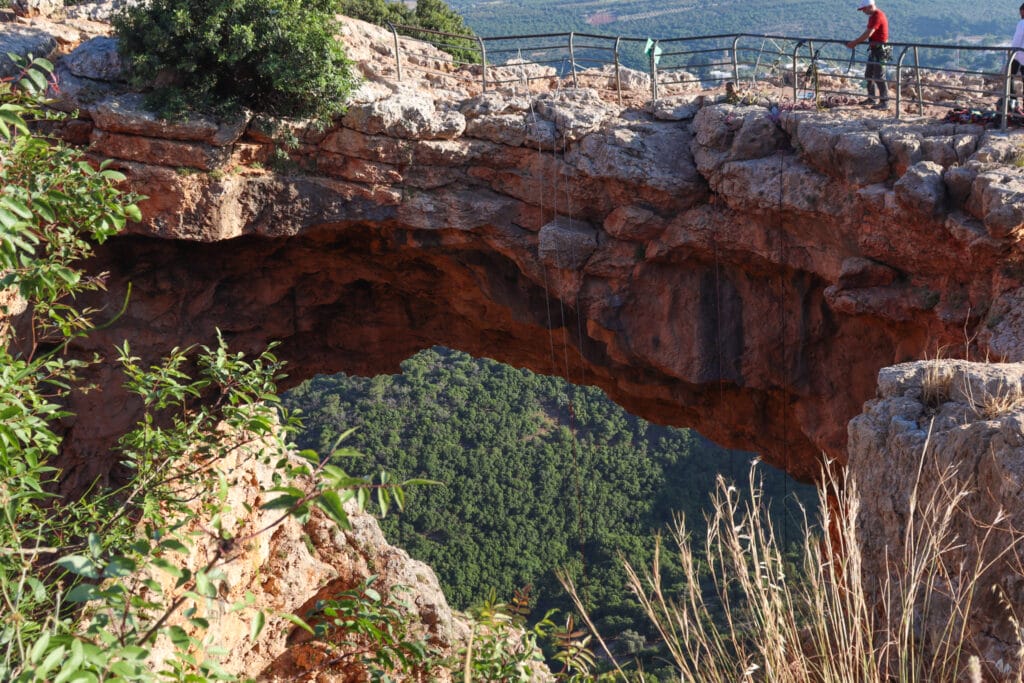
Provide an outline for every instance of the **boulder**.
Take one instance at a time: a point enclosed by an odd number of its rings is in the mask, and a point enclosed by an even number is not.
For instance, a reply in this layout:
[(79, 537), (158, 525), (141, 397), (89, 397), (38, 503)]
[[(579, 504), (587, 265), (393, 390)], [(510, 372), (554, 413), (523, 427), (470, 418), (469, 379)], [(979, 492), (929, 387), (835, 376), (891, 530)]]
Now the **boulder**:
[(930, 217), (937, 215), (945, 209), (947, 195), (942, 173), (942, 165), (932, 161), (922, 161), (911, 166), (903, 176), (895, 183), (894, 188), (897, 200), (904, 208)]
[(9, 23), (4, 23), (0, 32), (0, 78), (10, 77), (19, 73), (21, 69), (9, 58), (8, 53), (13, 53), (22, 57), (29, 55), (36, 57), (49, 57), (58, 45), (57, 39), (50, 33), (40, 28)]

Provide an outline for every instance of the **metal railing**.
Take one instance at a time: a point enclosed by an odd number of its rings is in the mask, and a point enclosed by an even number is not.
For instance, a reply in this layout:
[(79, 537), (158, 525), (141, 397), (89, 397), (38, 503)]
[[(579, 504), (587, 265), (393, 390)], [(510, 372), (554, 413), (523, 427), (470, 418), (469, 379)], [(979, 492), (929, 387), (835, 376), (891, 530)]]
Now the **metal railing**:
[[(574, 88), (584, 79), (596, 79), (615, 92), (621, 105), (624, 91), (636, 91), (639, 82), (653, 100), (687, 91), (719, 87), (730, 82), (737, 87), (776, 88), (778, 100), (827, 102), (845, 97), (863, 97), (864, 69), (868, 62), (866, 46), (851, 51), (841, 40), (762, 34), (728, 34), (661, 39), (601, 35), (576, 32), (494, 37), (465, 36), (391, 23), (398, 80), (403, 78), (403, 66), (428, 71), (441, 69), (440, 60), (469, 74), (482, 90), (546, 79), (570, 79)], [(925, 106), (998, 108), (1001, 127), (1006, 128), (1011, 98), (1011, 68), (1013, 51), (1005, 47), (911, 43), (891, 43), (893, 59), (885, 65), (886, 80), (892, 90), (896, 118), (901, 118), (908, 104), (921, 116)], [(626, 74), (631, 85), (623, 85)]]

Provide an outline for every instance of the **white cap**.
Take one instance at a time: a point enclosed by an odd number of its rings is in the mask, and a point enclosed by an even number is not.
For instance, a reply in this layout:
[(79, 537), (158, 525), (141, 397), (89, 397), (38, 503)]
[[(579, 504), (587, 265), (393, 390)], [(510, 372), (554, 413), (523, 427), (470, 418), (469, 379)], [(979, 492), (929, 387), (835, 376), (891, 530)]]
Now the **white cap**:
[(857, 8), (858, 10), (874, 6), (874, 0), (861, 0)]

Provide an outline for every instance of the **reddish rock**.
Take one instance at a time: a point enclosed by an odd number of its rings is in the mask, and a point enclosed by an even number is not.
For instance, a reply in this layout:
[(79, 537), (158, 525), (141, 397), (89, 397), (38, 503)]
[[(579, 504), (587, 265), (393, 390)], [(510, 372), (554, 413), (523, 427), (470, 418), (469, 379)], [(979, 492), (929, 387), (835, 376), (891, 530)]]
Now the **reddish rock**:
[(90, 137), (91, 141), (90, 152), (100, 156), (166, 167), (211, 170), (224, 164), (230, 155), (230, 148), (210, 146), (206, 144), (111, 133), (104, 130), (94, 129)]
[[(783, 112), (721, 104), (694, 96), (645, 111), (624, 109), (587, 91), (480, 95), (454, 71), (443, 90), (417, 90), (413, 83), (369, 82), (358, 90), (346, 116), (321, 131), (293, 121), (298, 160), (322, 175), (235, 169), (216, 176), (175, 172), (174, 166), (212, 167), (232, 153), (233, 165), (263, 156), (273, 143), (250, 127), (244, 142), (224, 147), (105, 131), (121, 125), (117, 113), (98, 108), (95, 151), (146, 163), (122, 163), (136, 188), (147, 195), (143, 223), (103, 246), (92, 267), (111, 272), (108, 299), (96, 305), (115, 307), (131, 282), (134, 290), (125, 315), (81, 345), (104, 354), (125, 337), (142, 353), (209, 340), (217, 328), (242, 349), (255, 350), (276, 339), (290, 366), (288, 383), (319, 372), (386, 373), (417, 349), (440, 344), (601, 386), (626, 408), (656, 422), (693, 427), (725, 445), (757, 451), (801, 478), (814, 478), (821, 454), (845, 457), (845, 423), (873, 393), (877, 369), (946, 349), (946, 353), (986, 352), (986, 340), (1010, 357), (1022, 347), (997, 322), (987, 337), (978, 332), (992, 305), (1024, 284), (1018, 240), (1024, 219), (1013, 141), (971, 126), (850, 119), (841, 113)], [(99, 453), (131, 418), (131, 407), (117, 406), (116, 373), (109, 372), (102, 393), (74, 399), (79, 418), (65, 471), (80, 482), (104, 468)], [(551, 346), (580, 365), (569, 370), (551, 360)], [(361, 42), (373, 29), (356, 27), (350, 35)], [(208, 123), (192, 137), (215, 135)]]

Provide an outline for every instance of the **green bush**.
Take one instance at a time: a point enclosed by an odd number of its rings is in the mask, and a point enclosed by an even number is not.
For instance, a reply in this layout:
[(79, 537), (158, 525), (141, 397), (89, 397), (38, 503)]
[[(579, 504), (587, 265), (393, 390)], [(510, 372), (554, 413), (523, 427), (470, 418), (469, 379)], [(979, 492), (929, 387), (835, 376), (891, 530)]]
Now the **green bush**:
[[(125, 344), (116, 349), (128, 390), (139, 396), (144, 412), (136, 426), (119, 440), (116, 455), (126, 480), (119, 486), (98, 480), (81, 498), (60, 498), (51, 493), (62, 474), (50, 463), (63, 442), (54, 425), (67, 415), (60, 404), (70, 391), (85, 389), (79, 372), (87, 363), (64, 353), (71, 340), (93, 331), (99, 312), (76, 308), (75, 295), (102, 286), (102, 278), (89, 277), (77, 267), (97, 243), (117, 233), (128, 221), (141, 219), (136, 196), (116, 189), (126, 177), (103, 164), (95, 170), (79, 151), (42, 136), (34, 122), (60, 116), (47, 111), (41, 99), (52, 65), (47, 60), (14, 58), (22, 73), (0, 84), (0, 288), (5, 301), (16, 291), (28, 305), (18, 330), (6, 323), (7, 308), (0, 303), (0, 615), (0, 680), (23, 683), (232, 679), (219, 665), (218, 630), (203, 616), (225, 608), (243, 613), (254, 640), (268, 622), (248, 597), (229, 605), (222, 600), (230, 565), (249, 541), (293, 517), (303, 524), (316, 508), (341, 528), (348, 528), (347, 500), (365, 508), (372, 492), (382, 513), (404, 502), (402, 483), (389, 481), (384, 472), (374, 478), (354, 477), (311, 450), (294, 454), (286, 440), (299, 425), (295, 418), (277, 416), (275, 383), (282, 365), (269, 351), (251, 359), (228, 351), (221, 338), (215, 346), (172, 350), (162, 362), (146, 367)], [(350, 627), (380, 628), (399, 635), (379, 642), (390, 650), (345, 652), (345, 656), (365, 668), (393, 669), (416, 666), (427, 651), (404, 635), (405, 616), (367, 590), (349, 595), (343, 607), (360, 619)], [(261, 492), (264, 525), (251, 531), (226, 495), (241, 461), (257, 459), (274, 468), (272, 485)], [(280, 616), (313, 634), (315, 628), (293, 614)], [(337, 457), (357, 455), (351, 448), (337, 448), (345, 434), (331, 447)], [(156, 659), (154, 652), (169, 643), (166, 657)]]
[(181, 115), (191, 109), (223, 115), (243, 107), (273, 115), (327, 118), (341, 113), (354, 81), (350, 64), (334, 35), (333, 6), (330, 0), (154, 0), (127, 8), (113, 19), (119, 42), (135, 87), (152, 88), (146, 103), (167, 116)]

